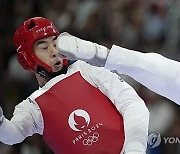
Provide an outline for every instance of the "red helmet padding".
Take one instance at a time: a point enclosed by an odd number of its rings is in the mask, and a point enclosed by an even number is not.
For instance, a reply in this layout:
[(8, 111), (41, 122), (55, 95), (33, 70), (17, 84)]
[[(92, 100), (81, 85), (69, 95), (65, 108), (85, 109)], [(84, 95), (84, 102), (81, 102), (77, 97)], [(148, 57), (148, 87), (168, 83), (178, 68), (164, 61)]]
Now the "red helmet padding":
[(53, 71), (52, 70), (52, 68), (48, 65), (43, 62), (35, 55), (34, 50), (34, 43), (38, 40), (48, 37), (53, 36), (57, 36), (60, 34), (59, 33), (53, 22), (52, 22), (49, 20), (42, 17), (34, 17), (36, 18), (31, 18), (27, 20), (18, 28), (17, 29), (14, 35), (14, 44), (17, 51), (17, 57), (18, 61), (22, 66), (25, 70), (29, 70), (36, 71), (37, 64), (43, 67), (49, 72)]

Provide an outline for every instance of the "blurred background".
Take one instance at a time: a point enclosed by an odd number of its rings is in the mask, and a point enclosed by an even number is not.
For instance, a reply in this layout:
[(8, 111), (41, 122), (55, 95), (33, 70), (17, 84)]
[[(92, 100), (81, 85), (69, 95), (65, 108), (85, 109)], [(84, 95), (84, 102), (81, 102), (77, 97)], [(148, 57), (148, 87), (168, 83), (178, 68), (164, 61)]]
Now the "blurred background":
[[(169, 58), (179, 61), (180, 59), (180, 0), (107, 0), (0, 0), (0, 85), (0, 105), (3, 109), (5, 115), (9, 120), (12, 116), (14, 107), (39, 87), (33, 75), (29, 72), (24, 71), (16, 61), (16, 52), (13, 45), (13, 35), (17, 27), (30, 17), (41, 16), (45, 17), (53, 21), (56, 25), (60, 32), (66, 31), (72, 35), (104, 45), (110, 48), (114, 44), (131, 49), (143, 52), (154, 52), (159, 53)], [(180, 140), (180, 113), (179, 106), (165, 98), (162, 97), (154, 93), (141, 85), (129, 77), (123, 75), (123, 78), (133, 86), (146, 103), (151, 113), (149, 133), (159, 132), (161, 136), (161, 144), (155, 148), (148, 148), (148, 154), (180, 154), (180, 143), (171, 141), (166, 143), (163, 139), (163, 137), (173, 137)], [(51, 150), (50, 150), (39, 135), (35, 135), (26, 139), (20, 144), (9, 146), (0, 143), (0, 154), (52, 154)]]

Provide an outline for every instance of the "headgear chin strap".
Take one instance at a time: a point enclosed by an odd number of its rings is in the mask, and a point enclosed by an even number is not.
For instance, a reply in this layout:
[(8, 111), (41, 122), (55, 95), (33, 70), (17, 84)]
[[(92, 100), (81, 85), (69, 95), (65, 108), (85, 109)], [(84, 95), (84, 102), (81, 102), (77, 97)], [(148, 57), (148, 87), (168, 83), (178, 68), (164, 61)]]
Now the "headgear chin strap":
[(53, 78), (57, 76), (62, 74), (66, 74), (69, 66), (74, 62), (66, 59), (63, 59), (63, 68), (60, 70), (56, 72), (49, 72), (43, 67), (39, 65), (37, 65), (37, 69), (36, 69), (38, 74), (43, 78), (47, 79), (48, 78)]
[(49, 78), (53, 78), (57, 76), (62, 74), (66, 74), (67, 73), (68, 65), (67, 66), (63, 66), (63, 67), (60, 71), (54, 72), (49, 72), (43, 67), (38, 65), (37, 68), (37, 73), (40, 74), (41, 77), (46, 79)]

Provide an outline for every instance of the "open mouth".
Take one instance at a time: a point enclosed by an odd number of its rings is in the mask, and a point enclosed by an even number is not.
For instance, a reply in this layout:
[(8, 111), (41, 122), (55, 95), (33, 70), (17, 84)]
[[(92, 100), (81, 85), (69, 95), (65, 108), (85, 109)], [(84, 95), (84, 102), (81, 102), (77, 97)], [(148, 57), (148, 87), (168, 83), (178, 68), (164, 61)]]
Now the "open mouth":
[(59, 61), (55, 63), (55, 66), (58, 66), (62, 63)]

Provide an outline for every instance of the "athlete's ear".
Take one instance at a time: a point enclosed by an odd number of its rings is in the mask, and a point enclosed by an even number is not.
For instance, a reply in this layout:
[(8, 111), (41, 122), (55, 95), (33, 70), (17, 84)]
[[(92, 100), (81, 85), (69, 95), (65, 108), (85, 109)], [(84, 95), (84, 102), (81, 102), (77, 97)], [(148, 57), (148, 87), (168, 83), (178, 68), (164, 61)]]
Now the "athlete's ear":
[(26, 52), (22, 51), (21, 51), (17, 53), (17, 59), (18, 61), (25, 70), (30, 70), (32, 69), (31, 65), (32, 66), (31, 60), (29, 60), (28, 55), (27, 57)]

